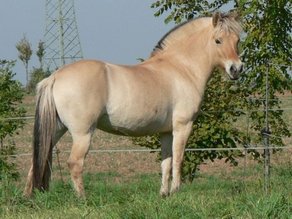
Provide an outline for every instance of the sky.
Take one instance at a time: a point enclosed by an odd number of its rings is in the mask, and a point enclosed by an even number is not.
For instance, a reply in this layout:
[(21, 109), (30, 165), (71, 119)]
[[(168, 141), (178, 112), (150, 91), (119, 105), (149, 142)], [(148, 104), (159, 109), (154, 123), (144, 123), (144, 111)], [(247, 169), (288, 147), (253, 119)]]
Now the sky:
[[(138, 62), (137, 58), (147, 58), (156, 44), (164, 34), (175, 25), (172, 23), (165, 25), (163, 17), (154, 17), (155, 10), (149, 7), (154, 0), (146, 0), (142, 1), (132, 0), (75, 0), (75, 9), (80, 38), (84, 58), (101, 60), (118, 64), (134, 64)], [(35, 53), (39, 41), (42, 40), (45, 32), (45, 0), (0, 0), (1, 5), (0, 10), (0, 59), (17, 60), (16, 65), (13, 70), (16, 74), (15, 78), (25, 84), (25, 69), (18, 57), (18, 52), (15, 47), (16, 43), (25, 35), (31, 44), (34, 53), (30, 62), (30, 68), (39, 66)]]

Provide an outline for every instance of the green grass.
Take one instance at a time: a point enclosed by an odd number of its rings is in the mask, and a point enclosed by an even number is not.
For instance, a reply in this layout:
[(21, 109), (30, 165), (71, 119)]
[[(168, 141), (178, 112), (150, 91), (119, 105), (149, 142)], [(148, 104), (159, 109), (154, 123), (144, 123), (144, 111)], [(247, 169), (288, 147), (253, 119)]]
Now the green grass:
[[(155, 157), (145, 161), (138, 157), (129, 154), (116, 156), (107, 162), (113, 162), (115, 166), (109, 169), (121, 169), (122, 163), (113, 161), (126, 160), (126, 167), (130, 166), (138, 172), (142, 172), (142, 168), (152, 170), (156, 174), (130, 174), (123, 170), (117, 172), (107, 172), (102, 162), (97, 169), (97, 154), (88, 157), (85, 168), (89, 173), (85, 174), (85, 188), (87, 195), (86, 200), (81, 200), (76, 197), (70, 183), (63, 183), (55, 178), (51, 185), (50, 191), (45, 193), (36, 193), (34, 198), (30, 199), (22, 197), (22, 190), (24, 186), (26, 174), (30, 164), (30, 159), (26, 157), (18, 158), (19, 168), (22, 176), (19, 182), (12, 182), (1, 179), (0, 184), (0, 218), (103, 218), (206, 218), (288, 218), (292, 219), (292, 171), (291, 150), (280, 155), (272, 155), (273, 160), (271, 176), (271, 194), (265, 195), (263, 188), (263, 164), (248, 164), (247, 169), (238, 166), (234, 171), (224, 170), (225, 166), (220, 167), (219, 174), (212, 170), (197, 175), (193, 184), (183, 184), (180, 192), (168, 198), (164, 199), (159, 196), (160, 176), (151, 168), (146, 166), (151, 162), (155, 162)], [(115, 148), (121, 145), (129, 145), (130, 141), (123, 138), (118, 138), (98, 132), (93, 140), (93, 149), (110, 148)], [(32, 121), (28, 121), (26, 128), (21, 131), (21, 135), (14, 137), (19, 153), (26, 153), (31, 151)], [(64, 150), (70, 147), (70, 138), (65, 136), (60, 146)], [(26, 101), (30, 112), (33, 108), (33, 97)], [(285, 111), (285, 120), (290, 121), (292, 119), (290, 111)], [(283, 103), (283, 107), (291, 107), (291, 101)], [(66, 153), (62, 159), (62, 165), (66, 166)], [(67, 181), (68, 173), (67, 167), (64, 172)], [(291, 143), (291, 138), (286, 138), (287, 144)], [(104, 173), (96, 173), (98, 169)], [(291, 121), (288, 127), (291, 131)], [(98, 159), (103, 160), (100, 154)], [(54, 175), (58, 175), (57, 170)], [(91, 166), (92, 170), (88, 171)], [(136, 168), (140, 165), (140, 169)]]
[(263, 184), (261, 176), (256, 176), (255, 171), (259, 175), (257, 168), (248, 170), (243, 177), (247, 180), (242, 180), (242, 170), (237, 170), (233, 173), (226, 175), (218, 174), (212, 175), (204, 174), (198, 175), (193, 184), (184, 184), (179, 192), (167, 198), (163, 199), (158, 195), (160, 180), (159, 174), (150, 174), (138, 175), (122, 183), (117, 183), (117, 178), (123, 177), (116, 173), (85, 174), (85, 184), (87, 195), (86, 199), (81, 200), (76, 197), (70, 184), (64, 184), (59, 181), (52, 183), (50, 192), (43, 193), (37, 192), (32, 200), (22, 197), (21, 190), (11, 183), (1, 187), (1, 199), (0, 218), (292, 218), (292, 169), (290, 164), (286, 166), (276, 167), (271, 182), (271, 192), (267, 196), (263, 191)]

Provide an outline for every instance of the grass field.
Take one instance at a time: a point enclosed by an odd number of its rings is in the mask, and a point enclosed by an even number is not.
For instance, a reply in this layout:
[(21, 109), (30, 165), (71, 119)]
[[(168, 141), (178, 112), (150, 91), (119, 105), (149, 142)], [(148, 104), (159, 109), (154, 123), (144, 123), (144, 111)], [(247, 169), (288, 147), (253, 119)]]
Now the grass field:
[[(64, 152), (60, 154), (60, 168), (55, 155), (53, 165), (52, 182), (50, 192), (44, 193), (37, 193), (33, 199), (27, 199), (22, 196), (26, 175), (30, 165), (30, 157), (25, 153), (31, 153), (32, 120), (28, 120), (24, 128), (13, 139), (17, 147), (17, 154), (24, 154), (15, 159), (21, 176), (19, 181), (15, 182), (4, 180), (0, 181), (0, 218), (288, 218), (292, 218), (292, 161), (291, 150), (285, 150), (272, 156), (271, 187), (270, 194), (265, 194), (263, 188), (264, 181), (263, 172), (263, 164), (259, 164), (248, 158), (240, 160), (239, 167), (232, 167), (222, 161), (208, 162), (200, 166), (201, 170), (192, 184), (184, 183), (180, 192), (166, 199), (160, 198), (158, 194), (160, 185), (159, 164), (156, 159), (156, 154), (142, 153), (103, 153), (89, 154), (85, 163), (85, 189), (88, 197), (84, 200), (79, 200), (74, 194), (69, 177), (66, 161), (70, 154)], [(137, 148), (128, 138), (112, 135), (97, 131), (94, 136), (91, 149), (126, 149)], [(58, 145), (58, 149), (62, 152), (71, 149), (71, 138), (66, 134)], [(28, 111), (28, 115), (32, 115), (34, 108), (34, 98), (29, 96), (25, 98), (24, 105)], [(285, 111), (285, 118), (292, 129), (292, 111)], [(288, 108), (292, 106), (292, 99), (283, 103), (283, 107)], [(292, 138), (286, 138), (285, 142), (291, 145)]]
[(265, 195), (262, 188), (262, 179), (258, 177), (259, 165), (254, 168), (246, 172), (248, 180), (242, 180), (241, 174), (242, 170), (237, 170), (231, 175), (227, 175), (223, 173), (218, 173), (214, 175), (204, 174), (198, 175), (194, 183), (190, 184), (184, 184), (180, 192), (170, 197), (164, 199), (158, 196), (159, 184), (159, 174), (144, 174), (136, 175), (125, 182), (117, 183), (115, 178), (120, 177), (119, 174), (111, 172), (105, 173), (86, 174), (85, 179), (85, 185), (87, 193), (87, 197), (84, 201), (76, 198), (69, 184), (64, 184), (59, 181), (53, 183), (50, 192), (44, 193), (36, 193), (34, 199), (27, 199), (22, 197), (21, 190), (13, 185), (8, 185), (1, 197), (1, 203), (0, 218), (119, 218), (246, 218), (292, 218), (292, 171), (291, 166), (287, 166), (277, 167), (271, 181), (272, 193)]

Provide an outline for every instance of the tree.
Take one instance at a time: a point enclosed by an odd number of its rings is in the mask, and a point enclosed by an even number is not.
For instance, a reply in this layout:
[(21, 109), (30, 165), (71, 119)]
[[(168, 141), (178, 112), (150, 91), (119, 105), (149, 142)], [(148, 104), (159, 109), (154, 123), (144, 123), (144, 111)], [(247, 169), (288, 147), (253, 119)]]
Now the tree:
[(39, 41), (38, 48), (38, 49), (36, 53), (36, 54), (38, 57), (40, 65), (39, 69), (43, 69), (43, 58), (45, 54), (45, 50), (44, 43), (43, 41)]
[(45, 71), (43, 68), (43, 59), (45, 52), (44, 42), (40, 41), (39, 40), (38, 49), (36, 52), (40, 65), (40, 67), (38, 68), (33, 67), (33, 69), (31, 72), (31, 77), (27, 86), (28, 93), (29, 92), (31, 92), (35, 91), (36, 86), (38, 82), (39, 82), (50, 75), (50, 71), (49, 70)]
[[(243, 60), (245, 63), (245, 73), (238, 82), (234, 84), (224, 79), (224, 76), (216, 71), (213, 77), (209, 82), (202, 107), (202, 112), (197, 119), (193, 127), (193, 132), (190, 137), (187, 146), (189, 148), (201, 148), (226, 147), (233, 148), (240, 144), (247, 147), (251, 144), (255, 144), (261, 142), (262, 137), (260, 133), (264, 126), (264, 112), (257, 109), (263, 109), (265, 105), (263, 100), (265, 96), (266, 72), (269, 72), (269, 98), (274, 100), (269, 103), (269, 107), (279, 109), (281, 101), (277, 98), (276, 93), (291, 89), (291, 77), (288, 72), (292, 57), (291, 50), (292, 46), (291, 31), (292, 20), (291, 11), (291, 1), (282, 0), (276, 1), (243, 1), (217, 0), (213, 1), (185, 0), (160, 0), (153, 3), (151, 7), (157, 9), (155, 16), (159, 16), (168, 12), (165, 22), (173, 21), (177, 23), (203, 15), (208, 15), (232, 2), (234, 6), (242, 16), (242, 22), (245, 32), (240, 46), (243, 51)], [(193, 180), (194, 176), (199, 164), (208, 159), (213, 160), (217, 158), (221, 159), (224, 158), (234, 164), (237, 164), (236, 157), (242, 155), (239, 151), (209, 151), (190, 152), (186, 153), (183, 169), (183, 174), (186, 179)], [(269, 112), (269, 117), (270, 131), (275, 135), (283, 137), (290, 136), (286, 122), (282, 119), (283, 112), (279, 110)], [(256, 139), (251, 139), (245, 132), (243, 128), (238, 127), (238, 121), (243, 114), (251, 119), (251, 129), (258, 134)], [(159, 141), (158, 136), (151, 136), (149, 137), (135, 138), (133, 143), (152, 148), (157, 148)], [(282, 138), (272, 138), (270, 143), (278, 145), (283, 145)], [(253, 151), (254, 156), (261, 157), (257, 151)], [(236, 109), (242, 109), (252, 112), (247, 114), (241, 110)]]
[(42, 80), (50, 75), (52, 73), (49, 70), (45, 71), (44, 72), (43, 68), (33, 68), (33, 70), (31, 72), (31, 77), (29, 81), (29, 83), (27, 87), (27, 91), (31, 93), (32, 92), (34, 92), (38, 83)]
[(28, 85), (29, 81), (29, 75), (28, 64), (32, 54), (32, 51), (31, 46), (29, 42), (26, 38), (25, 35), (16, 45), (16, 47), (19, 53), (18, 57), (23, 63), (25, 67), (26, 73), (26, 85)]
[(21, 87), (21, 84), (14, 80), (13, 79), (14, 74), (11, 70), (15, 63), (15, 61), (0, 60), (0, 182), (4, 178), (11, 178), (16, 179), (18, 176), (15, 165), (9, 158), (9, 156), (14, 154), (15, 150), (15, 144), (11, 141), (4, 141), (8, 136), (12, 136), (18, 128), (22, 127), (24, 121), (20, 120), (14, 120), (8, 118), (20, 117), (24, 116), (25, 112), (23, 108), (19, 106), (22, 100), (24, 93)]
[[(242, 78), (243, 86), (242, 91), (254, 97), (254, 101), (251, 104), (254, 109), (264, 108), (266, 103), (262, 100), (265, 99), (266, 87), (265, 88), (266, 80), (268, 80), (268, 99), (273, 100), (268, 102), (269, 108), (280, 109), (280, 101), (276, 94), (286, 91), (291, 91), (292, 87), (291, 75), (289, 75), (289, 68), (291, 73), (292, 53), (292, 38), (291, 34), (292, 20), (292, 10), (291, 12), (292, 1), (281, 0), (277, 1), (246, 1), (240, 0), (234, 4), (241, 13), (244, 27), (247, 35), (242, 43), (241, 47), (244, 48), (243, 55), (243, 60), (246, 66), (246, 73)], [(277, 136), (290, 136), (286, 122), (282, 119), (283, 111), (269, 111), (269, 115), (270, 131)], [(253, 122), (252, 128), (260, 133), (264, 126), (265, 114), (254, 111), (250, 115)], [(277, 145), (283, 145), (282, 138), (272, 138), (271, 143)], [(259, 142), (261, 137), (259, 134), (258, 139)]]

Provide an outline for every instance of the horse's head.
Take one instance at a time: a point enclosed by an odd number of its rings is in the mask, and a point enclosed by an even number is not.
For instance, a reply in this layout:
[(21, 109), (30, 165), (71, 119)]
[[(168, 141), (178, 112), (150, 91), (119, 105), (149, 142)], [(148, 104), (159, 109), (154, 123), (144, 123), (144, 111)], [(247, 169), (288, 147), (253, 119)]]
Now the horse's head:
[(214, 31), (211, 41), (211, 46), (213, 47), (213, 51), (215, 51), (214, 58), (215, 56), (215, 63), (224, 69), (232, 80), (238, 79), (243, 67), (243, 66), (238, 54), (238, 49), (239, 35), (241, 31), (241, 26), (236, 20), (236, 15), (232, 14), (225, 15), (217, 12), (213, 15), (212, 20)]

